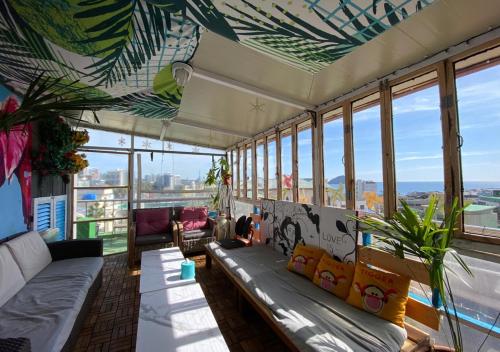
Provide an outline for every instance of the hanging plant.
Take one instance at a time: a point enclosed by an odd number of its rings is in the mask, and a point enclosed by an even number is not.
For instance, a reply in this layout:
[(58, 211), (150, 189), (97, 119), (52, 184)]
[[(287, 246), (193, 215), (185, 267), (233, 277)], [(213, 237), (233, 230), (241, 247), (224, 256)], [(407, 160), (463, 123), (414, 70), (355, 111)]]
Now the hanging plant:
[(33, 163), (33, 169), (38, 170), (43, 175), (61, 175), (65, 182), (69, 181), (69, 175), (78, 173), (89, 165), (85, 155), (77, 152), (77, 148), (81, 147), (89, 141), (89, 136), (87, 130), (78, 131), (72, 130), (68, 123), (63, 119), (59, 117), (45, 118), (40, 122), (39, 129), (39, 133), (40, 141), (43, 141), (38, 152), (33, 153), (32, 159)]

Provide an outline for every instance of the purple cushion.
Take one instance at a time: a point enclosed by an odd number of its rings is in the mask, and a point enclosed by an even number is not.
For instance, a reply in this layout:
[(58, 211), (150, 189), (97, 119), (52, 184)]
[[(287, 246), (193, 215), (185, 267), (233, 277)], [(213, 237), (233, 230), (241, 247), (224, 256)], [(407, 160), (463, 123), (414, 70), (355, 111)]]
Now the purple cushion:
[(181, 210), (180, 215), (180, 220), (183, 226), (183, 231), (189, 231), (201, 229), (205, 229), (207, 227), (208, 219), (208, 211), (207, 207), (186, 207)]
[(147, 235), (164, 234), (168, 233), (169, 229), (170, 217), (168, 208), (156, 208), (154, 209), (144, 209), (136, 210), (136, 235), (139, 236)]

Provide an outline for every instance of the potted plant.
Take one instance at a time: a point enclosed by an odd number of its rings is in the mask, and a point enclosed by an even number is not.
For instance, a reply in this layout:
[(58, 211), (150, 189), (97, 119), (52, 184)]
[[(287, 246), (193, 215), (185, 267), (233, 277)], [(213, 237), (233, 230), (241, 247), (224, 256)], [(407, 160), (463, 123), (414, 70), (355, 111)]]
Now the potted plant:
[(230, 166), (226, 158), (222, 157), (216, 162), (212, 157), (212, 165), (208, 172), (204, 182), (206, 186), (212, 187), (217, 185), (217, 190), (215, 194), (211, 196), (213, 208), (218, 209), (220, 198), (220, 190), (218, 186), (222, 184), (226, 186), (229, 186), (231, 182), (231, 177)]
[(472, 272), (457, 252), (451, 247), (456, 227), (457, 220), (463, 210), (458, 208), (458, 199), (454, 201), (452, 207), (445, 217), (443, 221), (439, 223), (435, 221), (435, 215), (438, 208), (438, 199), (434, 194), (430, 199), (429, 204), (422, 217), (410, 207), (404, 200), (400, 200), (402, 209), (397, 211), (393, 216), (385, 220), (379, 216), (373, 215), (355, 218), (361, 225), (361, 231), (370, 232), (378, 236), (379, 240), (385, 244), (377, 248), (388, 252), (400, 258), (410, 255), (418, 258), (423, 262), (428, 270), (432, 292), (432, 303), (437, 308), (443, 307), (450, 330), (455, 351), (462, 352), (463, 348), (462, 338), (459, 321), (456, 310), (452, 291), (448, 278), (448, 272), (453, 272), (445, 262), (445, 257), (451, 257), (459, 264), (468, 275), (472, 276)]

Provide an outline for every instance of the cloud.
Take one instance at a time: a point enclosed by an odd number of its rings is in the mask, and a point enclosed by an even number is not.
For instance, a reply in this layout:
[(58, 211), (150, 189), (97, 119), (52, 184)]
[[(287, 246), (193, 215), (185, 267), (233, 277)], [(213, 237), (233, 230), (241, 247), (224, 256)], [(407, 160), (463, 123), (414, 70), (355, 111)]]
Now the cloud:
[(399, 157), (396, 154), (396, 162), (408, 161), (425, 160), (443, 159), (443, 154), (435, 154), (433, 155), (416, 155), (404, 157), (397, 158)]

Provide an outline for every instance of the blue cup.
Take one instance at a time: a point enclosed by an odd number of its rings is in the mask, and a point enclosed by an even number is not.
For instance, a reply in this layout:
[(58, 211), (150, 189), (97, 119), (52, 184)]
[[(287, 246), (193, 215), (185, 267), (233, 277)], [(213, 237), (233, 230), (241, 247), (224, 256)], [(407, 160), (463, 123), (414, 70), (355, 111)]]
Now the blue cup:
[(372, 234), (368, 233), (362, 233), (362, 242), (363, 246), (370, 246), (372, 243)]
[(195, 277), (195, 262), (187, 259), (185, 261), (181, 263), (181, 280), (185, 280), (194, 279)]

